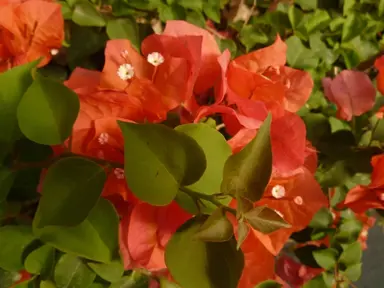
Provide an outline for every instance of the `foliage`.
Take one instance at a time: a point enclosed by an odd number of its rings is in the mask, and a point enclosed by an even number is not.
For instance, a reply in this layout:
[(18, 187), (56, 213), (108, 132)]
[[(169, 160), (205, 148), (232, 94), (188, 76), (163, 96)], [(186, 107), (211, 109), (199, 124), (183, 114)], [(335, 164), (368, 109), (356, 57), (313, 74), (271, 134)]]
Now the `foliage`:
[(383, 215), (384, 124), (383, 120), (384, 68), (383, 47), (384, 1), (358, 0), (271, 1), (183, 0), (17, 0), (0, 2), (0, 103), (0, 152), (0, 284), (5, 287), (85, 288), (120, 287), (240, 287), (344, 287), (359, 279), (362, 272), (362, 252), (366, 248), (367, 230), (375, 224), (374, 210)]

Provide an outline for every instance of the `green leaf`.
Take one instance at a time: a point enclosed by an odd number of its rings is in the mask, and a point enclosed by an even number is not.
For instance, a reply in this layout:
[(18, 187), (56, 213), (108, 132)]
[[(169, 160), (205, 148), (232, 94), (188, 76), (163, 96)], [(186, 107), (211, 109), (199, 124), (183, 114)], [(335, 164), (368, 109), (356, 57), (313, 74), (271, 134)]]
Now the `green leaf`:
[(343, 11), (343, 15), (346, 16), (351, 12), (356, 5), (357, 4), (356, 0), (344, 0)]
[(73, 125), (77, 117), (79, 110), (79, 100), (77, 94), (62, 84), (51, 79), (38, 76), (25, 93), (17, 109), (17, 116), (20, 129), (27, 138), (37, 143), (47, 145), (57, 145), (63, 143), (71, 134)]
[(245, 46), (247, 51), (249, 51), (257, 44), (267, 44), (269, 40), (269, 38), (267, 34), (260, 28), (256, 26), (252, 25), (244, 25), (240, 32), (238, 37), (239, 37), (240, 42)]
[(57, 287), (52, 281), (48, 280), (42, 280), (40, 283), (40, 288), (57, 288)]
[(16, 173), (8, 168), (6, 167), (0, 167), (0, 203), (7, 199), (6, 198), (14, 182), (16, 175)]
[(75, 256), (68, 254), (64, 254), (59, 260), (55, 268), (54, 274), (54, 278), (57, 288), (85, 288), (90, 286), (93, 282), (96, 276), (96, 274), (85, 265), (81, 259)]
[(159, 17), (162, 22), (165, 22), (169, 20), (181, 20), (185, 19), (186, 15), (185, 13), (185, 9), (179, 5), (176, 4), (168, 5), (161, 3), (159, 3), (158, 9)]
[(329, 25), (330, 30), (333, 32), (337, 31), (341, 31), (341, 30), (346, 19), (342, 17), (337, 17), (333, 18)]
[(264, 281), (253, 288), (279, 288), (283, 287), (282, 284), (279, 283), (275, 281), (271, 280), (266, 280), (268, 281)]
[(107, 177), (104, 168), (94, 162), (84, 158), (78, 157), (67, 157), (59, 160), (50, 166), (43, 181), (42, 188), (42, 195), (38, 208), (40, 212), (38, 217), (35, 218), (35, 225), (39, 228), (50, 225), (65, 226), (76, 226), (86, 219), (90, 212), (96, 204), (103, 190), (105, 181)]
[(60, 1), (59, 3), (61, 6), (61, 10), (64, 20), (71, 20), (72, 18), (72, 10), (68, 3), (66, 2)]
[(136, 271), (133, 271), (129, 276), (125, 276), (116, 282), (112, 283), (109, 287), (110, 288), (145, 288), (149, 287), (149, 281), (148, 276), (145, 275)]
[(196, 0), (192, 1), (188, 0), (178, 0), (177, 3), (179, 5), (187, 9), (190, 9), (199, 11), (203, 10), (203, 3), (206, 1), (200, 0)]
[(316, 228), (328, 228), (333, 222), (333, 218), (331, 213), (328, 208), (322, 207), (316, 213), (312, 219), (309, 225), (309, 227)]
[(347, 267), (357, 264), (361, 262), (362, 254), (362, 248), (360, 242), (359, 243), (358, 241), (348, 245), (344, 250), (340, 256), (339, 260), (340, 261), (338, 262), (343, 264)]
[(224, 167), (223, 180), (221, 186), (221, 192), (225, 194), (230, 194), (246, 198), (252, 201), (256, 201), (261, 198), (268, 183), (269, 182), (272, 170), (272, 156), (270, 134), (270, 128), (272, 117), (270, 113), (258, 131), (256, 137), (241, 150), (240, 152), (230, 156), (226, 162)]
[(49, 274), (52, 267), (54, 263), (55, 257), (55, 249), (51, 246), (47, 245), (43, 245), (30, 253), (25, 260), (24, 264), (27, 271), (32, 274), (44, 275), (44, 276)]
[(314, 252), (319, 250), (323, 250), (325, 248), (312, 245), (305, 245), (307, 246), (300, 247), (294, 250), (295, 256), (299, 259), (302, 264), (315, 268), (321, 268), (317, 262), (314, 257)]
[(204, 1), (203, 6), (203, 10), (206, 16), (210, 19), (217, 23), (220, 23), (220, 17), (221, 19), (220, 10), (221, 1), (219, 0), (211, 0), (209, 1)]
[(233, 235), (233, 228), (231, 223), (226, 216), (224, 211), (220, 208), (213, 212), (204, 223), (199, 230), (194, 236), (203, 241), (210, 242), (224, 242), (230, 240)]
[(105, 280), (113, 283), (117, 281), (122, 277), (124, 272), (124, 268), (120, 260), (115, 260), (110, 263), (105, 264), (103, 263), (91, 263), (93, 262), (88, 263), (88, 266), (98, 275)]
[[(234, 58), (237, 53), (237, 47), (235, 42), (231, 39), (221, 39), (217, 37), (216, 36), (216, 41), (218, 44), (221, 51), (222, 52), (223, 52), (227, 49), (228, 49), (232, 57)], [(211, 119), (210, 117), (209, 119)]]
[(317, 8), (318, 4), (318, 0), (296, 0), (295, 3), (301, 6), (303, 10), (312, 10)]
[(87, 1), (81, 1), (75, 4), (72, 16), (72, 21), (77, 24), (81, 26), (87, 26), (104, 27), (106, 24), (106, 22), (101, 14), (96, 9), (94, 5)]
[(237, 244), (237, 249), (239, 250), (241, 246), (247, 237), (250, 231), (250, 227), (249, 227), (248, 223), (247, 223), (242, 220), (238, 222), (238, 227), (237, 231), (238, 235)]
[(378, 0), (380, 1), (378, 5), (378, 14), (380, 17), (384, 15), (384, 0)]
[(205, 28), (205, 21), (206, 21), (202, 13), (197, 11), (191, 10), (192, 11), (188, 11), (186, 15), (186, 21), (197, 26), (202, 27), (200, 28)]
[(22, 97), (32, 83), (33, 82), (31, 74), (31, 70), (40, 62), (37, 60), (32, 62), (19, 66), (13, 68), (0, 74), (0, 104), (2, 108), (0, 111), (0, 142), (11, 143), (19, 138), (21, 135), (16, 116), (17, 108)]
[(282, 228), (289, 228), (292, 226), (286, 222), (276, 211), (266, 206), (260, 206), (255, 208), (243, 214), (244, 217), (251, 226), (255, 229), (263, 233), (264, 234), (268, 234)]
[(301, 24), (304, 16), (304, 13), (299, 9), (293, 5), (292, 4), (289, 8), (288, 12), (288, 16), (292, 27), (294, 30)]
[(32, 233), (31, 227), (22, 225), (16, 226), (10, 226), (6, 226), (0, 227), (0, 268), (10, 271), (19, 271), (23, 269), (23, 253), (25, 249), (35, 238)]
[[(187, 188), (200, 193), (211, 195), (218, 193), (220, 191), (220, 187), (223, 177), (223, 173), (225, 162), (232, 153), (231, 149), (222, 134), (215, 129), (206, 124), (200, 123), (202, 124), (187, 124), (176, 127), (175, 130), (183, 133), (194, 139), (204, 152), (206, 159), (206, 168), (204, 173), (198, 181), (191, 185), (187, 186)], [(204, 205), (201, 209), (201, 212), (209, 214), (216, 209), (216, 206), (209, 202), (202, 200)], [(227, 205), (232, 200), (229, 196), (219, 200), (223, 205)], [(184, 208), (183, 201), (177, 202)]]
[(360, 35), (364, 29), (366, 25), (365, 21), (362, 19), (361, 15), (360, 15), (356, 13), (352, 13), (347, 16), (347, 17), (345, 22), (343, 26), (342, 35), (342, 40), (343, 42), (347, 42)]
[(321, 34), (319, 33), (315, 33), (317, 34), (313, 34), (309, 37), (309, 41), (311, 49), (317, 57), (322, 59), (326, 64), (327, 65), (331, 66), (337, 59), (339, 55), (330, 49), (328, 49), (324, 42), (321, 39)]
[(242, 252), (236, 249), (236, 241), (233, 236), (230, 241), (217, 243), (199, 241), (193, 237), (199, 229), (201, 224), (205, 221), (206, 217), (195, 217), (183, 224), (171, 238), (166, 247), (165, 258), (166, 264), (173, 278), (184, 288), (219, 288), (223, 287), (230, 288), (236, 288), (241, 275), (244, 264), (244, 257)]
[(362, 272), (362, 263), (358, 263), (348, 267), (345, 271), (341, 271), (341, 274), (346, 276), (350, 281), (356, 281), (360, 279)]
[(130, 17), (126, 17), (124, 18), (111, 19), (107, 23), (106, 30), (107, 34), (110, 39), (128, 39), (134, 46), (140, 52), (140, 43), (139, 28), (134, 18)]
[(318, 264), (323, 268), (327, 270), (328, 270), (332, 269), (335, 265), (337, 260), (338, 255), (338, 251), (335, 249), (330, 248), (328, 249), (317, 250), (313, 251), (313, 256)]
[(305, 69), (316, 68), (318, 64), (318, 59), (315, 57), (314, 52), (305, 47), (297, 36), (290, 36), (286, 41), (287, 47), (288, 45), (287, 52), (287, 63), (291, 66), (295, 68), (301, 69)]
[(125, 141), (124, 149), (125, 159), (125, 174), (128, 185), (134, 194), (141, 200), (151, 204), (161, 206), (169, 204), (176, 196), (181, 185), (189, 185), (194, 183), (201, 178), (206, 168), (206, 159), (203, 151), (194, 139), (181, 132), (172, 129), (161, 124), (138, 124), (119, 122)]
[(310, 34), (316, 30), (320, 30), (326, 28), (329, 24), (331, 20), (331, 19), (327, 11), (321, 9), (317, 9), (309, 19), (307, 23), (305, 25), (306, 28), (308, 33)]
[(351, 243), (357, 240), (360, 234), (362, 227), (362, 223), (359, 221), (355, 219), (348, 219), (341, 224), (338, 230), (338, 232), (335, 236), (335, 238), (338, 242), (343, 243)]
[[(109, 263), (113, 258), (118, 248), (118, 225), (119, 221), (118, 216), (112, 204), (101, 197), (98, 202), (87, 217), (81, 224), (72, 227), (58, 226), (49, 226), (39, 229), (34, 224), (33, 228), (34, 234), (44, 242), (64, 252), (69, 253), (92, 260), (105, 263)], [(34, 217), (39, 217), (39, 209)]]
[(319, 275), (314, 278), (310, 280), (303, 285), (303, 288), (329, 288), (332, 286), (327, 285), (327, 283), (325, 281), (323, 276), (321, 275)]

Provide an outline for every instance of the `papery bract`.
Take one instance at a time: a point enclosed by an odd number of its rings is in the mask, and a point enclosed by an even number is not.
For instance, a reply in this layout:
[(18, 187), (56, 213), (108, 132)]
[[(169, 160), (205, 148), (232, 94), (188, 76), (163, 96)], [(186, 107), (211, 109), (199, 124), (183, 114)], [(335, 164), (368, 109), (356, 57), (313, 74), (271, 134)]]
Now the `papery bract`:
[(182, 224), (192, 216), (186, 212), (173, 201), (170, 205), (158, 207), (152, 206), (146, 203), (138, 203), (131, 205), (122, 218), (120, 225), (120, 247), (125, 269), (144, 268), (151, 271), (158, 271), (166, 268), (164, 257), (165, 247), (171, 236), (177, 229)]
[(39, 64), (40, 67), (48, 63), (53, 55), (57, 54), (64, 38), (64, 22), (61, 11), (61, 4), (40, 0), (30, 0), (22, 3), (0, 6), (1, 47), (0, 51), (2, 62), (0, 67), (1, 71), (15, 66), (30, 62), (43, 56), (43, 60)]
[(351, 189), (348, 193), (343, 203), (338, 206), (341, 208), (347, 207), (351, 209), (356, 213), (360, 214), (371, 208), (384, 209), (384, 154), (383, 154), (372, 157), (371, 163), (373, 167), (373, 171), (371, 177), (371, 183), (367, 186), (359, 185)]
[(313, 268), (302, 264), (297, 262), (291, 258), (285, 255), (280, 256), (276, 262), (276, 274), (284, 281), (289, 284), (289, 287), (296, 288), (301, 288), (305, 283), (318, 275), (324, 271), (324, 269), (318, 268)]
[(336, 104), (338, 109), (337, 115), (341, 119), (349, 121), (352, 119), (352, 116), (359, 116), (372, 108), (374, 104), (376, 93), (375, 89), (370, 79), (365, 73), (358, 71), (344, 70), (333, 79), (329, 78), (324, 78), (322, 81), (326, 97), (332, 102)]
[(167, 24), (164, 30), (163, 35), (175, 36), (183, 37), (181, 36), (202, 36), (201, 61), (201, 67), (195, 84), (194, 91), (197, 94), (201, 93), (205, 91), (210, 88), (216, 79), (220, 74), (220, 70), (218, 60), (218, 58), (221, 53), (216, 41), (213, 35), (212, 35), (206, 30), (186, 22), (184, 21), (174, 20), (172, 21), (167, 21)]

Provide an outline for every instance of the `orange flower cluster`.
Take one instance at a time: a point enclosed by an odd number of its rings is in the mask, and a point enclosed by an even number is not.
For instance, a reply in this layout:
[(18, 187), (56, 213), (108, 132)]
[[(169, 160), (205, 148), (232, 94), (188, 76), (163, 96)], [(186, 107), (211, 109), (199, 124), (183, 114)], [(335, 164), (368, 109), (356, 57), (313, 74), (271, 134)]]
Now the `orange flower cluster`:
[(42, 58), (39, 67), (46, 65), (54, 55), (58, 53), (64, 39), (64, 22), (61, 10), (61, 5), (48, 0), (31, 0), (27, 1), (17, 0), (2, 0), (0, 3), (0, 72), (7, 70), (15, 66), (27, 63)]
[[(229, 143), (235, 153), (247, 144), (255, 135), (269, 112), (273, 115), (271, 130), (273, 157), (273, 175), (262, 199), (253, 205), (265, 205), (276, 210), (293, 227), (265, 235), (252, 229), (242, 246), (246, 261), (245, 268), (238, 287), (251, 287), (263, 280), (275, 278), (275, 258), (292, 233), (304, 229), (319, 208), (328, 205), (327, 201), (313, 175), (317, 166), (316, 152), (306, 140), (305, 124), (295, 113), (307, 100), (314, 85), (308, 73), (286, 67), (286, 46), (278, 36), (273, 45), (232, 60), (228, 50), (221, 53), (213, 36), (204, 30), (182, 21), (169, 21), (162, 35), (151, 35), (142, 41), (141, 54), (134, 49), (128, 40), (109, 40), (105, 52), (106, 61), (102, 72), (93, 71), (77, 68), (65, 84), (78, 94), (81, 106), (72, 137), (72, 152), (123, 164), (123, 139), (116, 120), (159, 123), (167, 119), (167, 113), (177, 113), (183, 123), (198, 122), (204, 117), (221, 113), (227, 133), (233, 136)], [(175, 203), (165, 207), (154, 207), (135, 198), (125, 183), (123, 169), (116, 168), (109, 176), (102, 195), (114, 202), (122, 218), (120, 225), (120, 246), (126, 268), (144, 268), (154, 272), (165, 271), (164, 248), (171, 236), (179, 226), (192, 216), (185, 212)], [(209, 98), (214, 98), (214, 103), (209, 105)], [(236, 205), (234, 200), (231, 205)]]

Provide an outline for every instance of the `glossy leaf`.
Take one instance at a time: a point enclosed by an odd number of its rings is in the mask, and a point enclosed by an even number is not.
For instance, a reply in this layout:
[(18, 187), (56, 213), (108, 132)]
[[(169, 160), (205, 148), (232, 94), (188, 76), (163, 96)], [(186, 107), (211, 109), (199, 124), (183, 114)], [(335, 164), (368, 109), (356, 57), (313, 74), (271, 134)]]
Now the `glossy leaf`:
[(276, 211), (265, 206), (259, 206), (261, 207), (256, 207), (249, 211), (243, 214), (243, 215), (246, 220), (254, 229), (259, 231), (265, 234), (268, 234), (282, 228), (289, 228), (292, 226), (286, 222)]
[[(115, 210), (111, 203), (101, 197), (98, 202), (87, 217), (81, 224), (72, 227), (58, 226), (47, 226), (41, 229), (34, 225), (33, 230), (35, 235), (39, 237), (44, 242), (64, 252), (73, 254), (91, 260), (107, 263), (111, 262), (117, 250), (118, 236), (118, 226), (119, 220)], [(40, 210), (37, 210), (35, 218), (39, 216)]]
[(49, 168), (42, 185), (42, 196), (39, 205), (39, 216), (34, 219), (36, 227), (40, 228), (50, 225), (74, 226), (79, 224), (86, 219), (90, 212), (96, 204), (102, 192), (106, 178), (106, 174), (103, 168), (94, 162), (80, 157), (67, 157), (56, 162)]
[(105, 263), (107, 264), (101, 263), (95, 263), (91, 262), (87, 265), (98, 275), (105, 280), (113, 283), (117, 281), (122, 277), (124, 272), (124, 268), (120, 260), (115, 260), (110, 263)]
[(319, 9), (318, 8), (311, 16), (305, 26), (306, 26), (307, 31), (310, 35), (313, 31), (317, 30), (320, 30), (326, 28), (331, 20), (330, 16), (327, 11)]
[(362, 272), (362, 263), (358, 263), (351, 266), (348, 266), (346, 270), (341, 272), (341, 274), (346, 276), (350, 281), (356, 281), (360, 279)]
[(149, 287), (149, 281), (148, 276), (145, 275), (135, 271), (133, 271), (129, 276), (125, 276), (110, 285), (109, 288), (120, 288), (124, 287), (131, 288), (145, 288)]
[(222, 1), (218, 0), (214, 0), (210, 1), (203, 1), (203, 10), (205, 15), (212, 20), (217, 23), (220, 23), (220, 5)]
[(221, 186), (221, 192), (225, 194), (230, 194), (246, 198), (252, 201), (256, 201), (261, 198), (268, 183), (272, 172), (272, 155), (270, 135), (270, 128), (272, 116), (270, 114), (266, 119), (258, 131), (256, 137), (239, 152), (229, 157), (225, 164), (224, 169), (223, 180)]
[(139, 30), (138, 25), (134, 19), (130, 17), (124, 17), (126, 18), (122, 18), (112, 19), (108, 21), (106, 29), (107, 34), (110, 39), (128, 39), (134, 45), (137, 50), (140, 50), (140, 43)]
[(244, 265), (244, 257), (242, 252), (236, 249), (236, 241), (232, 237), (230, 241), (217, 243), (205, 242), (194, 239), (193, 236), (199, 229), (201, 224), (205, 221), (205, 217), (196, 217), (183, 224), (171, 238), (166, 247), (165, 258), (166, 264), (173, 278), (184, 288), (193, 288), (197, 287), (206, 288), (217, 288), (221, 287), (236, 288)]
[(322, 208), (315, 214), (310, 223), (309, 226), (313, 228), (328, 228), (333, 222), (333, 217), (331, 213), (326, 207)]
[(271, 280), (266, 280), (268, 281), (264, 281), (253, 288), (279, 288), (283, 287), (282, 284), (279, 283), (275, 281)]
[(239, 250), (241, 246), (246, 239), (250, 231), (250, 227), (247, 225), (249, 224), (242, 220), (238, 222), (238, 228), (237, 232), (238, 234), (237, 245), (237, 249)]
[(350, 13), (347, 17), (345, 22), (343, 26), (342, 37), (342, 41), (345, 42), (352, 40), (355, 37), (361, 34), (366, 24), (359, 14), (355, 13)]
[(56, 265), (54, 273), (54, 278), (57, 288), (69, 288), (67, 287), (76, 288), (82, 288), (89, 287), (93, 282), (96, 276), (96, 274), (86, 266), (81, 259), (75, 256), (68, 254), (64, 254), (59, 260)]
[(334, 249), (330, 248), (328, 249), (326, 249), (313, 251), (313, 255), (316, 261), (319, 265), (320, 266), (325, 269), (328, 270), (332, 269), (335, 265), (337, 260), (338, 255), (338, 251)]
[(77, 24), (81, 26), (90, 26), (103, 27), (107, 24), (106, 23), (102, 15), (96, 9), (94, 5), (87, 1), (80, 1), (75, 5), (72, 16), (72, 21)]
[(25, 93), (18, 106), (17, 113), (18, 123), (23, 134), (29, 139), (40, 144), (49, 145), (57, 145), (62, 143), (68, 138), (72, 131), (72, 127), (77, 117), (79, 110), (79, 101), (76, 93), (57, 81), (39, 75)]
[(55, 258), (55, 250), (52, 246), (48, 245), (43, 245), (30, 253), (25, 260), (24, 264), (27, 271), (32, 274), (44, 275), (48, 275), (50, 272), (50, 270), (53, 266)]
[(40, 288), (56, 288), (58, 287), (54, 284), (55, 283), (49, 280), (42, 280), (40, 283)]
[[(218, 193), (220, 191), (220, 187), (223, 177), (223, 173), (225, 162), (232, 153), (230, 147), (220, 132), (206, 124), (186, 124), (175, 127), (175, 130), (184, 133), (195, 140), (203, 150), (206, 158), (206, 168), (200, 179), (192, 185), (187, 186), (187, 188), (200, 193), (211, 195)], [(216, 206), (209, 202), (202, 200), (203, 204), (201, 208), (201, 212), (209, 214), (216, 209)], [(231, 199), (229, 196), (219, 200), (223, 205), (227, 205)], [(177, 201), (183, 207), (185, 206), (183, 201)]]
[(224, 242), (230, 240), (233, 235), (233, 228), (231, 223), (226, 216), (224, 211), (219, 208), (212, 213), (204, 223), (199, 230), (194, 236), (203, 241), (210, 242)]
[(287, 52), (287, 63), (291, 66), (295, 68), (302, 69), (307, 69), (316, 68), (318, 64), (318, 60), (312, 51), (304, 46), (300, 39), (296, 36), (291, 36), (285, 41), (288, 47)]
[(339, 263), (342, 263), (347, 267), (360, 263), (362, 256), (362, 250), (361, 243), (359, 242), (355, 242), (353, 243), (348, 245), (344, 250), (340, 256), (339, 261)]
[(9, 271), (19, 271), (23, 269), (23, 253), (25, 249), (32, 241), (36, 239), (32, 233), (32, 229), (28, 226), (20, 225), (17, 226), (11, 225), (7, 226), (0, 227), (0, 268)]
[[(0, 136), (0, 142), (4, 142), (7, 143), (12, 142), (19, 138), (21, 135), (16, 116), (17, 108), (25, 92), (32, 83), (33, 81), (31, 71), (40, 62), (37, 60), (11, 69), (0, 74), (0, 103), (1, 107), (0, 114)], [(34, 110), (32, 114), (35, 114)]]
[(125, 141), (124, 145), (125, 169), (125, 174), (128, 185), (134, 194), (143, 201), (153, 205), (163, 206), (169, 204), (176, 196), (181, 185), (189, 185), (194, 183), (200, 179), (206, 168), (206, 161), (204, 153), (195, 140), (183, 133), (160, 124), (138, 124), (119, 122)]

